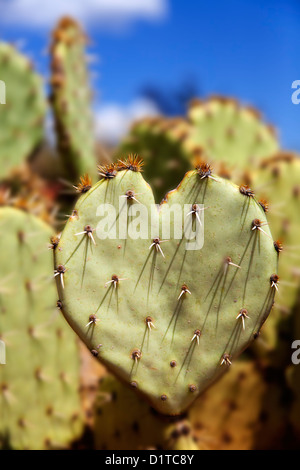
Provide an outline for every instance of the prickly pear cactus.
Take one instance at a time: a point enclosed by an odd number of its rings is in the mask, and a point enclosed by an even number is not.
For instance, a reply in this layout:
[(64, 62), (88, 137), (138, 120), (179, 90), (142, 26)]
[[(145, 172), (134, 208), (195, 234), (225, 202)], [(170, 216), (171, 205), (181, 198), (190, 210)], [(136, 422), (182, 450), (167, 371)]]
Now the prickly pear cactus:
[(0, 41), (0, 77), (4, 93), (6, 95), (5, 104), (0, 103), (0, 178), (6, 177), (12, 169), (17, 166), (33, 153), (36, 147), (40, 144), (43, 139), (44, 133), (44, 120), (46, 109), (46, 103), (43, 94), (42, 80), (33, 70), (31, 64), (27, 58), (20, 53), (12, 46)]
[[(277, 255), (264, 212), (255, 199), (230, 182), (213, 175), (211, 169), (206, 163), (198, 162), (195, 170), (187, 173), (178, 188), (170, 193), (158, 212), (154, 204), (153, 192), (139, 171), (140, 165), (129, 159), (113, 171), (109, 168), (104, 178), (80, 198), (75, 208), (77, 217), (68, 221), (54, 253), (55, 274), (63, 313), (72, 327), (85, 342), (93, 354), (118, 376), (147, 398), (153, 407), (163, 414), (178, 414), (188, 407), (200, 393), (222, 374), (235, 358), (257, 335), (273, 304), (277, 283)], [(204, 244), (202, 248), (200, 235), (193, 242), (192, 229), (199, 235), (204, 228)], [(104, 214), (108, 207), (103, 205), (110, 204), (110, 214)], [(184, 224), (184, 239), (179, 231)]]
[(190, 169), (193, 160), (204, 152), (217, 169), (218, 174), (226, 177), (230, 173), (230, 178), (236, 183), (240, 181), (243, 171), (249, 167), (257, 166), (262, 159), (272, 155), (279, 147), (278, 141), (274, 129), (263, 122), (258, 111), (248, 107), (241, 106), (235, 99), (214, 96), (204, 101), (193, 100), (190, 106), (187, 119), (178, 118), (170, 119), (161, 117), (146, 119), (137, 122), (118, 150), (117, 154), (128, 153), (137, 153), (145, 159), (145, 176), (151, 185), (155, 196), (158, 200), (162, 198), (166, 192), (179, 183), (182, 174)]
[(189, 131), (189, 124), (183, 119), (167, 119), (159, 118), (147, 118), (139, 121), (134, 124), (129, 135), (124, 141), (117, 152), (117, 156), (130, 154), (130, 153), (142, 156), (145, 162), (144, 173), (146, 179), (151, 185), (156, 200), (160, 201), (175, 185), (179, 183), (184, 173), (191, 169), (190, 155), (185, 150), (182, 143)]
[(288, 412), (289, 402), (285, 394), (283, 383), (284, 379), (278, 372), (274, 373), (271, 369), (259, 369), (256, 364), (250, 361), (240, 360), (225, 375), (196, 401), (189, 410), (188, 416), (194, 433), (200, 446), (206, 444), (207, 448), (214, 450), (259, 450), (280, 449), (285, 446), (284, 440), (288, 425)]
[(79, 361), (76, 337), (56, 308), (57, 296), (55, 286), (49, 275), (51, 263), (51, 254), (47, 246), (51, 230), (46, 224), (33, 216), (12, 208), (0, 208), (1, 256), (0, 305), (0, 340), (5, 343), (6, 355), (6, 365), (0, 365), (0, 447), (8, 446), (15, 449), (44, 449), (66, 447), (81, 431), (80, 402), (77, 389), (79, 381)]
[[(280, 258), (279, 269), (278, 293), (272, 318), (263, 332), (264, 338), (269, 347), (273, 348), (277, 345), (279, 323), (284, 324), (295, 304), (300, 286), (300, 247), (299, 243), (300, 223), (300, 161), (295, 154), (281, 152), (274, 157), (263, 162), (259, 171), (253, 173), (251, 184), (257, 198), (261, 200), (261, 204), (268, 213), (268, 219), (276, 244), (276, 249)], [(289, 345), (284, 349), (289, 350)], [(288, 351), (288, 361), (290, 360)]]
[(58, 150), (65, 166), (66, 175), (75, 183), (81, 174), (88, 173), (96, 181), (95, 139), (93, 129), (93, 120), (90, 106), (91, 98), (85, 53), (87, 39), (80, 26), (73, 19), (66, 17), (61, 20), (53, 32), (51, 50), (52, 61), (51, 66), (52, 70), (51, 85), (52, 91), (50, 100), (54, 111)]
[(204, 101), (195, 100), (191, 103), (188, 115), (189, 120), (192, 124), (192, 130), (185, 144), (188, 148), (192, 149), (196, 146), (202, 146), (214, 162), (221, 162), (226, 165), (230, 170), (238, 168), (242, 170), (257, 164), (263, 158), (269, 157), (278, 150), (279, 146), (277, 138), (274, 130), (271, 126), (265, 124), (262, 120), (259, 112), (253, 108), (241, 106), (236, 100), (224, 97), (214, 96)]
[(95, 416), (94, 409), (95, 401), (97, 397), (99, 385), (99, 381), (103, 378), (108, 375), (106, 368), (90, 354), (90, 352), (82, 342), (80, 342), (80, 364), (81, 362), (80, 371), (80, 394), (81, 402), (85, 418), (85, 422), (92, 430), (94, 427), (94, 420)]
[(292, 317), (293, 323), (293, 334), (292, 338), (293, 342), (293, 349), (288, 352), (293, 353), (292, 359), (293, 363), (287, 368), (286, 375), (288, 383), (292, 392), (293, 399), (289, 418), (295, 433), (298, 439), (298, 442), (300, 442), (300, 346), (299, 342), (300, 338), (300, 290), (298, 294), (298, 299), (295, 305)]
[(94, 428), (96, 450), (140, 450), (144, 449), (148, 450), (152, 449), (177, 450), (199, 450), (193, 438), (189, 422), (185, 419), (171, 419), (159, 415), (146, 403), (129, 389), (123, 385), (113, 377), (107, 377), (100, 383), (97, 400), (95, 406), (95, 423)]

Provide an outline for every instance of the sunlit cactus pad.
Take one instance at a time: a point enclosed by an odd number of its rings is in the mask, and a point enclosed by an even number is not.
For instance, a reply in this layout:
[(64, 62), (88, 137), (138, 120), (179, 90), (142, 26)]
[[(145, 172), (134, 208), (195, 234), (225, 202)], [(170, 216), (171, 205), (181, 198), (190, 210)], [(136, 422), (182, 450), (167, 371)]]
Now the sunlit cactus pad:
[(78, 436), (81, 430), (80, 405), (78, 392), (79, 372), (79, 359), (76, 336), (56, 308), (56, 293), (55, 284), (51, 278), (52, 257), (48, 245), (51, 229), (43, 222), (31, 215), (12, 208), (0, 208), (0, 244), (1, 252), (0, 273), (0, 339), (5, 343), (6, 355), (6, 365), (0, 365), (0, 448), (29, 449), (44, 449), (65, 447)]
[(221, 176), (232, 179), (235, 183), (239, 182), (245, 170), (258, 166), (261, 160), (270, 156), (280, 148), (274, 128), (264, 122), (258, 110), (244, 106), (236, 100), (225, 96), (213, 96), (204, 100), (195, 99), (190, 103), (187, 118), (173, 118), (155, 117), (141, 119), (135, 123), (117, 151), (118, 156), (126, 153), (136, 153), (142, 156), (146, 163), (145, 170), (146, 178), (151, 185), (155, 196), (161, 198), (171, 189), (178, 184), (184, 172), (190, 170), (194, 158), (205, 152)]
[[(273, 348), (278, 347), (277, 341), (280, 334), (279, 323), (284, 320), (293, 310), (300, 287), (300, 246), (299, 242), (300, 232), (300, 161), (298, 156), (290, 152), (280, 152), (273, 157), (262, 162), (258, 171), (251, 173), (251, 184), (257, 197), (261, 199), (264, 206), (268, 213), (269, 224), (273, 234), (280, 259), (279, 268), (279, 290), (271, 320), (264, 332), (264, 341)], [(286, 343), (285, 350), (290, 346)], [(287, 342), (291, 341), (288, 337)], [(287, 354), (289, 358), (289, 350)]]
[[(146, 218), (150, 235), (145, 239), (121, 238), (119, 230), (126, 233), (126, 207), (130, 212), (148, 209), (149, 215), (154, 203), (153, 192), (140, 174), (140, 161), (132, 159), (125, 162), (119, 162), (118, 167), (101, 168), (103, 179), (80, 198), (75, 208), (76, 214), (67, 223), (54, 254), (54, 269), (63, 313), (70, 324), (91, 350), (112, 372), (149, 400), (153, 407), (163, 414), (178, 414), (188, 407), (195, 398), (230, 366), (232, 361), (257, 335), (272, 306), (277, 285), (277, 255), (263, 209), (248, 192), (212, 174), (209, 166), (199, 161), (196, 169), (186, 174), (179, 187), (168, 195), (167, 202), (161, 205), (159, 214), (154, 210), (154, 217)], [(171, 239), (166, 241), (160, 230), (169, 205), (177, 204), (177, 215), (186, 204), (187, 212), (180, 218), (180, 225), (187, 219), (186, 234), (204, 224), (204, 245), (202, 249), (186, 250), (186, 239), (173, 239), (174, 217), (171, 217)], [(110, 229), (117, 227), (117, 239), (99, 239), (101, 215), (101, 204), (111, 204), (114, 208), (119, 208), (119, 196), (121, 209), (116, 221), (105, 222)], [(149, 229), (158, 224), (151, 236)]]
[(255, 108), (243, 106), (236, 100), (220, 96), (214, 96), (204, 101), (196, 100), (191, 103), (188, 114), (188, 117), (193, 126), (186, 145), (192, 149), (197, 145), (202, 146), (214, 161), (220, 161), (225, 164), (231, 169), (235, 168), (244, 169), (256, 164), (263, 158), (270, 156), (279, 149), (279, 145), (275, 130), (263, 121), (259, 112)]
[(51, 66), (52, 70), (51, 83), (51, 102), (54, 112), (58, 149), (69, 178), (75, 181), (82, 173), (88, 173), (92, 176), (96, 176), (95, 167), (95, 141), (93, 129), (94, 125), (91, 109), (91, 92), (89, 82), (85, 50), (87, 39), (79, 24), (71, 18), (67, 17), (60, 20), (52, 35), (51, 56)]
[(44, 118), (46, 110), (46, 103), (43, 94), (43, 87), (41, 78), (33, 71), (32, 66), (28, 59), (21, 54), (12, 46), (4, 42), (0, 42), (0, 80), (5, 83), (5, 104), (0, 104), (0, 178), (6, 177), (10, 170), (18, 165), (25, 159), (30, 156), (38, 144), (40, 144), (44, 135)]

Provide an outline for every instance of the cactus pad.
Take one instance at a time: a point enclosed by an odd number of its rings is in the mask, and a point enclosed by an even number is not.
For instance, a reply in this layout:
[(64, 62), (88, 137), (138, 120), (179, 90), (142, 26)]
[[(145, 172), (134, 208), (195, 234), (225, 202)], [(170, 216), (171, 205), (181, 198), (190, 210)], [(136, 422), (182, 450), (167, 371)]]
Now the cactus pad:
[[(273, 348), (277, 345), (279, 323), (285, 322), (291, 312), (296, 301), (300, 286), (300, 247), (299, 243), (300, 223), (300, 160), (292, 153), (282, 152), (263, 162), (260, 169), (253, 173), (251, 184), (257, 197), (263, 199), (262, 203), (268, 211), (268, 219), (276, 244), (279, 260), (279, 273), (278, 294), (276, 299), (275, 308), (267, 328), (263, 331), (266, 342)], [(287, 343), (286, 348), (290, 348)]]
[(43, 94), (42, 79), (32, 70), (32, 66), (28, 59), (21, 54), (12, 46), (6, 43), (0, 42), (0, 66), (1, 74), (0, 78), (5, 84), (6, 100), (6, 104), (0, 104), (0, 178), (6, 177), (9, 173), (11, 169), (17, 166), (25, 159), (30, 156), (35, 149), (42, 141), (44, 134), (44, 120), (46, 109), (46, 103)]
[(116, 155), (133, 153), (141, 155), (145, 163), (144, 172), (145, 178), (151, 185), (156, 200), (160, 201), (165, 195), (169, 191), (180, 182), (183, 174), (191, 168), (190, 156), (185, 150), (183, 146), (183, 142), (190, 130), (189, 124), (183, 119), (146, 118), (139, 121), (134, 124), (129, 135), (124, 141)]
[(114, 378), (109, 376), (102, 381), (99, 387), (97, 400), (95, 406), (95, 445), (98, 450), (140, 450), (144, 449), (148, 450), (152, 449), (177, 450), (199, 450), (192, 436), (190, 425), (186, 419), (174, 420), (170, 419), (157, 414), (148, 404)]
[[(170, 193), (158, 212), (154, 204), (152, 191), (135, 165), (128, 161), (120, 171), (107, 171), (107, 176), (81, 197), (75, 207), (77, 216), (68, 221), (54, 253), (55, 274), (63, 313), (70, 324), (91, 350), (112, 372), (147, 398), (155, 409), (164, 414), (178, 414), (188, 407), (195, 398), (230, 366), (232, 360), (256, 337), (272, 306), (276, 289), (277, 256), (263, 210), (253, 197), (245, 196), (237, 186), (212, 174), (209, 166), (200, 161), (194, 171), (189, 172), (176, 190)], [(192, 226), (204, 227), (204, 244), (202, 249), (186, 249), (186, 239), (174, 234), (175, 219), (174, 214), (183, 213), (184, 206), (187, 210), (176, 225), (177, 229), (187, 220), (186, 234), (188, 238)], [(126, 220), (134, 222), (139, 212), (149, 231), (145, 238), (134, 237), (133, 225), (128, 224), (128, 236), (126, 240)], [(104, 202), (117, 210), (117, 217), (109, 221), (102, 212)], [(166, 240), (162, 225), (167, 219), (168, 208), (176, 209), (170, 218), (170, 238)], [(105, 225), (111, 230), (110, 237), (105, 239)], [(117, 237), (112, 238), (115, 228)], [(202, 218), (205, 211), (205, 225)]]
[(235, 169), (236, 166), (240, 169), (246, 169), (251, 165), (256, 164), (263, 158), (267, 158), (277, 151), (279, 147), (278, 141), (274, 130), (271, 126), (264, 124), (258, 111), (252, 108), (241, 106), (236, 100), (222, 97), (212, 97), (204, 101), (195, 100), (190, 106), (188, 116), (193, 128), (186, 143), (187, 147), (192, 149), (197, 145), (203, 147), (214, 162), (220, 161), (228, 166), (229, 169)]
[(52, 255), (47, 247), (51, 231), (46, 224), (33, 216), (13, 208), (0, 208), (1, 256), (0, 303), (0, 337), (6, 346), (6, 365), (0, 365), (0, 447), (7, 445), (15, 449), (36, 449), (58, 448), (66, 446), (81, 433), (80, 403), (78, 391), (79, 375), (79, 359), (76, 337), (56, 308), (57, 298), (55, 284), (49, 275)]
[(51, 102), (54, 112), (57, 135), (57, 143), (60, 156), (65, 166), (66, 174), (75, 183), (81, 174), (88, 173), (96, 180), (95, 165), (95, 145), (92, 114), (90, 106), (91, 99), (85, 53), (87, 39), (79, 25), (70, 18), (63, 18), (59, 23), (53, 33), (52, 46), (51, 44), (52, 70), (51, 85), (52, 89)]
[(286, 434), (288, 423), (288, 409), (289, 403), (286, 398), (281, 376), (278, 372), (274, 374), (270, 369), (259, 369), (255, 363), (239, 359), (223, 378), (200, 397), (190, 409), (188, 415), (194, 433), (200, 446), (206, 444), (210, 450), (263, 450), (276, 449), (284, 447), (284, 438)]
[(170, 119), (161, 117), (147, 118), (136, 122), (118, 150), (118, 154), (125, 152), (140, 154), (145, 160), (145, 176), (151, 185), (156, 198), (162, 198), (166, 192), (179, 183), (182, 174), (190, 169), (193, 159), (204, 152), (214, 164), (219, 175), (227, 178), (227, 173), (234, 182), (239, 181), (244, 170), (253, 165), (257, 166), (262, 159), (270, 156), (279, 149), (279, 145), (274, 129), (263, 122), (258, 111), (248, 107), (243, 107), (235, 100), (229, 98), (214, 96), (204, 101), (194, 100), (190, 106), (187, 119), (177, 118)]

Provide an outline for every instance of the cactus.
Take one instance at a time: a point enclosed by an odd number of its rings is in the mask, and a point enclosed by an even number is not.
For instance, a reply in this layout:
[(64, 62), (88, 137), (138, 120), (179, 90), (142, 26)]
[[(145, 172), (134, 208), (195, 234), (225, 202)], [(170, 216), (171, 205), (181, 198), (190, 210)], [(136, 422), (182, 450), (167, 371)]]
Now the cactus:
[(192, 130), (187, 140), (185, 145), (189, 148), (193, 149), (197, 146), (203, 147), (214, 162), (220, 162), (226, 165), (230, 170), (234, 170), (238, 169), (243, 170), (258, 164), (261, 159), (268, 157), (278, 150), (279, 146), (275, 131), (271, 126), (265, 124), (261, 119), (260, 113), (253, 108), (240, 105), (236, 100), (223, 97), (214, 96), (204, 101), (196, 100), (192, 101), (188, 113), (188, 118), (192, 125)]
[[(65, 447), (80, 434), (82, 426), (79, 395), (77, 389), (79, 381), (79, 360), (77, 340), (56, 307), (57, 298), (55, 284), (49, 275), (52, 256), (47, 246), (47, 242), (52, 231), (46, 224), (34, 216), (13, 208), (5, 207), (0, 209), (1, 256), (0, 305), (0, 337), (6, 347), (6, 365), (0, 365), (0, 447), (8, 446), (15, 449), (41, 449)], [(53, 245), (57, 241), (52, 239)]]
[(81, 364), (80, 371), (80, 395), (82, 407), (85, 417), (85, 422), (92, 430), (94, 427), (94, 406), (98, 391), (99, 380), (108, 375), (106, 370), (90, 353), (90, 352), (82, 342), (80, 342), (80, 360)]
[(273, 128), (262, 121), (257, 110), (249, 107), (243, 107), (235, 100), (228, 98), (214, 96), (204, 101), (194, 100), (190, 103), (187, 119), (178, 118), (170, 119), (161, 117), (144, 119), (134, 124), (130, 133), (124, 140), (116, 153), (118, 155), (124, 153), (136, 153), (142, 156), (148, 164), (145, 168), (145, 177), (151, 184), (156, 198), (161, 199), (170, 189), (178, 184), (183, 173), (189, 170), (195, 157), (199, 157), (204, 151), (214, 165), (218, 174), (225, 177), (229, 174), (231, 179), (236, 183), (240, 181), (241, 175), (249, 166), (257, 166), (262, 159), (271, 155), (278, 150), (279, 145)]
[[(184, 217), (187, 222), (185, 234), (189, 236), (191, 227), (200, 226), (205, 208), (205, 241), (202, 249), (186, 250), (185, 238), (173, 239), (174, 214), (171, 219), (171, 239), (163, 243), (163, 233), (159, 225), (167, 219), (168, 207), (167, 203), (161, 204), (159, 214), (153, 210), (154, 201), (152, 191), (140, 173), (140, 161), (131, 159), (119, 163), (118, 168), (101, 168), (103, 179), (80, 198), (75, 208), (76, 216), (69, 219), (54, 253), (54, 267), (63, 314), (94, 355), (115, 374), (147, 397), (153, 407), (163, 414), (179, 414), (230, 365), (232, 360), (256, 337), (273, 304), (276, 284), (277, 256), (263, 210), (256, 201), (230, 182), (214, 176), (209, 165), (199, 161), (195, 170), (186, 174), (179, 187), (168, 195), (167, 202), (171, 208), (175, 204), (177, 214), (185, 205), (188, 210)], [(126, 239), (126, 221), (134, 209), (148, 212), (146, 219), (149, 239)], [(100, 204), (106, 203), (117, 209), (121, 200), (121, 206), (117, 218), (111, 220), (103, 219), (97, 229)], [(110, 238), (117, 225), (119, 230), (115, 238), (97, 240), (104, 237), (105, 224), (111, 229)], [(179, 227), (184, 222), (180, 215)], [(147, 220), (152, 209), (152, 218)], [(126, 217), (126, 209), (131, 210)]]
[(130, 133), (116, 153), (117, 157), (124, 154), (133, 154), (142, 155), (145, 165), (144, 172), (146, 180), (150, 183), (156, 200), (160, 201), (165, 195), (169, 191), (180, 182), (182, 175), (191, 168), (190, 155), (185, 150), (182, 143), (188, 132), (190, 127), (188, 123), (183, 119), (146, 118), (139, 121), (134, 124)]
[(285, 391), (284, 378), (277, 371), (274, 375), (271, 369), (259, 369), (256, 364), (250, 361), (239, 360), (223, 377), (198, 399), (190, 409), (188, 415), (193, 431), (199, 445), (204, 445), (213, 450), (258, 450), (281, 449), (290, 444), (286, 440), (288, 425), (288, 412), (290, 404)]
[(95, 447), (99, 450), (139, 450), (143, 449), (150, 450), (199, 450), (193, 438), (189, 422), (185, 418), (174, 419), (158, 415), (154, 410), (131, 390), (123, 385), (113, 377), (109, 376), (102, 381), (99, 387), (98, 395), (95, 407), (95, 424), (94, 428), (95, 440)]
[(20, 164), (32, 154), (38, 145), (42, 142), (44, 134), (44, 120), (46, 109), (46, 103), (43, 95), (42, 80), (33, 70), (30, 62), (12, 46), (0, 41), (0, 67), (1, 73), (0, 80), (5, 83), (6, 104), (0, 104), (0, 126), (1, 130), (0, 141), (0, 179), (7, 177), (11, 170)]
[(54, 113), (57, 136), (57, 142), (58, 150), (65, 167), (66, 175), (75, 183), (81, 174), (88, 173), (96, 182), (95, 161), (95, 145), (92, 113), (90, 108), (91, 96), (88, 79), (88, 75), (86, 63), (85, 50), (87, 39), (80, 26), (69, 17), (61, 19), (53, 33), (51, 51), (52, 60), (51, 65), (52, 70), (51, 85), (52, 90), (50, 99)]
[(295, 435), (300, 443), (300, 366), (299, 362), (300, 356), (299, 348), (300, 332), (300, 290), (298, 293), (298, 298), (294, 308), (292, 317), (293, 323), (293, 334), (292, 338), (293, 342), (296, 341), (296, 344), (293, 344), (293, 348), (292, 353), (295, 355), (294, 360), (294, 365), (290, 364), (286, 371), (286, 376), (288, 384), (292, 392), (293, 398), (289, 416), (290, 422), (293, 428)]
[[(300, 286), (300, 248), (299, 243), (300, 221), (300, 160), (292, 153), (282, 152), (263, 162), (260, 169), (251, 175), (251, 183), (256, 196), (263, 206), (264, 210), (268, 210), (268, 218), (271, 230), (276, 241), (276, 249), (280, 258), (279, 269), (278, 295), (276, 301), (274, 311), (269, 322), (262, 332), (262, 338), (269, 349), (274, 350), (276, 354), (277, 360), (290, 362), (289, 352), (291, 332), (291, 321), (289, 317), (295, 304)], [(283, 339), (283, 344), (279, 351), (279, 344)]]

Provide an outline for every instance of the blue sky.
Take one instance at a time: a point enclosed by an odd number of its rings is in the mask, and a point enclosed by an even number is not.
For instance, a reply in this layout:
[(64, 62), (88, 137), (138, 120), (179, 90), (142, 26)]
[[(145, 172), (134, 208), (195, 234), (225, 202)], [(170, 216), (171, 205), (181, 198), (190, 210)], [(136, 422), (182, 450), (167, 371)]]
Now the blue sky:
[(45, 53), (49, 40), (49, 31), (55, 19), (61, 12), (62, 6), (82, 20), (92, 40), (90, 51), (93, 57), (98, 56), (99, 60), (91, 63), (93, 82), (96, 91), (94, 107), (103, 128), (110, 132), (109, 126), (114, 126), (124, 132), (128, 121), (145, 112), (156, 112), (157, 105), (141, 99), (142, 90), (147, 86), (155, 87), (170, 95), (188, 82), (192, 82), (202, 97), (215, 92), (237, 97), (245, 103), (257, 106), (263, 113), (267, 121), (273, 123), (279, 130), (283, 147), (300, 151), (300, 106), (293, 105), (291, 99), (291, 83), (300, 78), (300, 2), (296, 0), (217, 0), (213, 2), (189, 0), (53, 0), (44, 7), (38, 0), (0, 0), (0, 29), (2, 38), (17, 41), (23, 51), (31, 55), (41, 72), (47, 75), (48, 57)]

